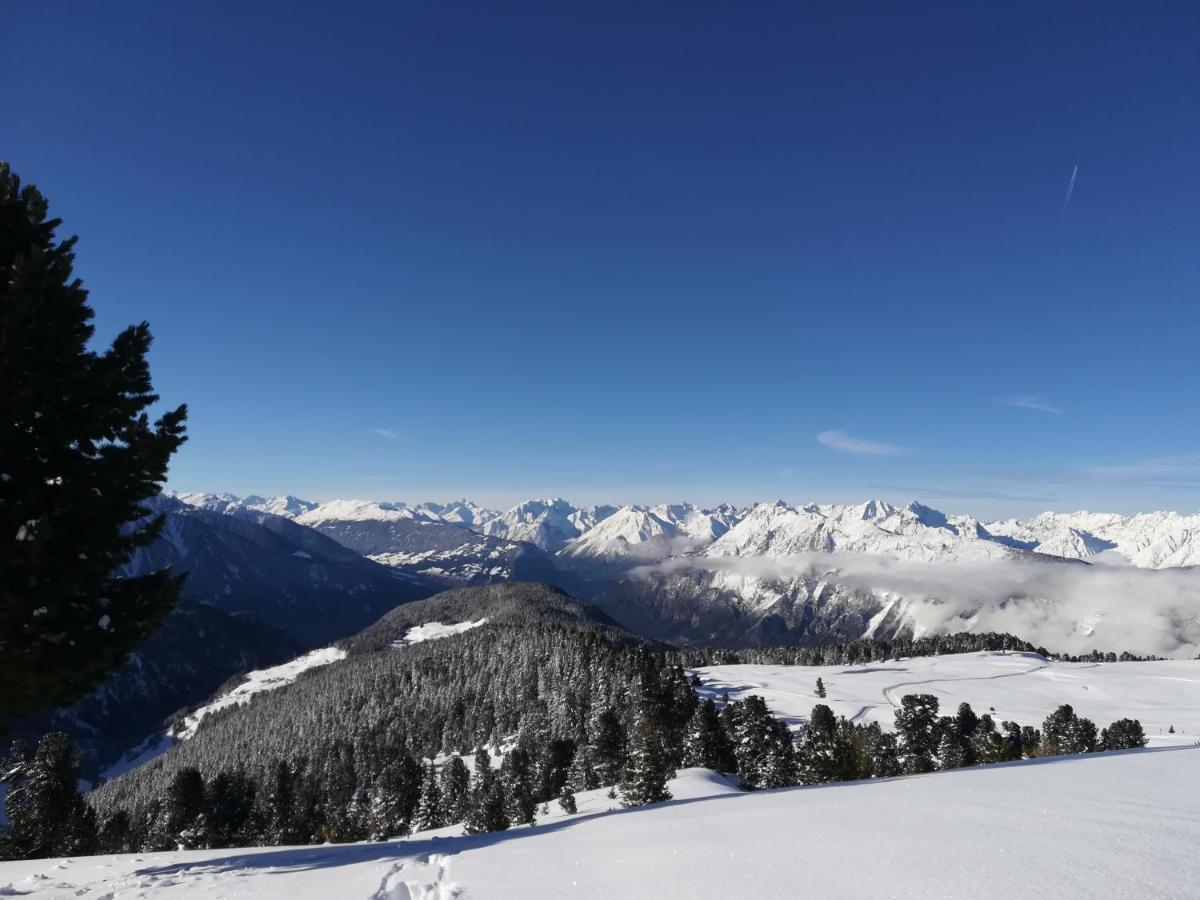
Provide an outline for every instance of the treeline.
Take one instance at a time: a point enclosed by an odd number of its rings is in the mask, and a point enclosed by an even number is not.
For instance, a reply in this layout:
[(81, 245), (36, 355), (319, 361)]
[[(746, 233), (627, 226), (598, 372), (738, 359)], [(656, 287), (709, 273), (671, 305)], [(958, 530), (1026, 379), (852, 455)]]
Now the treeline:
[(405, 755), (387, 762), (377, 779), (360, 779), (351, 745), (340, 742), (324, 770), (277, 760), (256, 774), (241, 768), (205, 779), (197, 768), (177, 770), (159, 799), (136, 818), (122, 808), (111, 813), (98, 828), (96, 814), (74, 790), (79, 764), (64, 734), (47, 735), (32, 758), (17, 746), (5, 767), (12, 831), (0, 841), (0, 857), (10, 858), (384, 839), (460, 823), (467, 834), (504, 830), (515, 824), (533, 825), (552, 799), (568, 813), (576, 812), (576, 792), (614, 785), (608, 794), (628, 807), (671, 799), (666, 785), (678, 766), (694, 766), (735, 774), (747, 790), (917, 774), (1036, 757), (1144, 747), (1146, 740), (1138, 720), (1121, 719), (1102, 731), (1065, 704), (1047, 717), (1041, 730), (1007, 721), (997, 727), (990, 715), (978, 715), (964, 702), (952, 716), (941, 716), (935, 695), (905, 695), (895, 714), (895, 732), (835, 717), (828, 705), (816, 704), (806, 725), (794, 736), (757, 695), (719, 706), (680, 693), (684, 673), (676, 668), (637, 682), (627, 710), (606, 709), (590, 722), (579, 740), (522, 733), (496, 769), (486, 749), (476, 749), (472, 769), (457, 755), (438, 765)]
[(1092, 650), (1089, 654), (1077, 655), (1055, 653), (1010, 634), (989, 632), (977, 633), (960, 632), (909, 639), (884, 640), (867, 638), (812, 646), (785, 646), (741, 649), (701, 648), (673, 652), (670, 656), (673, 662), (689, 667), (710, 665), (747, 664), (811, 666), (832, 665), (854, 665), (908, 657), (924, 657), (948, 654), (986, 651), (997, 652), (1001, 651), (1035, 653), (1041, 656), (1067, 662), (1100, 662), (1155, 661), (1162, 657)]
[[(394, 755), (338, 738), (320, 758), (275, 759), (262, 768), (234, 767), (207, 776), (191, 765), (176, 769), (157, 798), (134, 809), (118, 806), (101, 818), (75, 791), (79, 760), (64, 734), (47, 735), (32, 756), (18, 743), (4, 766), (4, 779), (12, 786), (7, 799), (12, 831), (0, 841), (0, 858), (30, 858), (62, 855), (380, 840), (460, 822), (467, 834), (503, 830), (515, 824), (535, 824), (539, 809), (553, 801), (575, 813), (575, 792), (609, 785), (627, 807), (670, 799), (666, 785), (680, 763), (687, 724), (698, 701), (682, 669), (648, 666), (633, 677), (617, 706), (600, 707), (573, 738), (554, 734), (543, 716), (528, 717), (496, 768), (487, 749), (477, 747), (471, 768), (457, 755), (436, 763), (401, 752)], [(656, 657), (636, 654), (634, 661), (643, 665)]]

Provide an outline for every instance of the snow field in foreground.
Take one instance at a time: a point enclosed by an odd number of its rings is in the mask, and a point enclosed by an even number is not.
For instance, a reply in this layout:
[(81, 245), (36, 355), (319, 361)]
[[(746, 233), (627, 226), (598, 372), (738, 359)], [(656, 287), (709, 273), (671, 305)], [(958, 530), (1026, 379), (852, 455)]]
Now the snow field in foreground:
[(1200, 820), (1193, 808), (1200, 787), (1200, 748), (1169, 748), (1030, 761), (904, 778), (753, 793), (735, 792), (719, 775), (686, 769), (670, 785), (677, 800), (651, 807), (610, 811), (603, 790), (582, 795), (579, 815), (546, 817), (535, 827), (469, 837), (431, 837), (428, 833), (389, 843), (181, 852), (0, 863), (0, 895), (121, 900), (165, 898), (411, 900), (418, 898), (542, 900), (588, 897), (706, 900), (795, 898), (921, 897), (930, 900), (1003, 897), (1178, 898), (1192, 896), (1200, 876)]
[[(727, 665), (691, 669), (703, 680), (699, 694), (717, 699), (726, 693), (734, 700), (753, 694), (761, 696), (773, 713), (794, 728), (806, 722), (815, 703), (826, 703), (835, 713), (859, 722), (875, 721), (890, 731), (894, 723), (894, 710), (904, 695), (926, 693), (938, 696), (942, 715), (953, 715), (960, 702), (967, 701), (977, 714), (991, 713), (998, 724), (1005, 719), (1040, 728), (1047, 715), (1065, 702), (1103, 728), (1119, 718), (1138, 718), (1152, 746), (1191, 745), (1200, 740), (1200, 660), (1103, 663), (1063, 663), (1024, 653), (980, 652), (874, 662), (853, 666)], [(815, 695), (816, 678), (822, 678), (828, 696), (822, 700)]]

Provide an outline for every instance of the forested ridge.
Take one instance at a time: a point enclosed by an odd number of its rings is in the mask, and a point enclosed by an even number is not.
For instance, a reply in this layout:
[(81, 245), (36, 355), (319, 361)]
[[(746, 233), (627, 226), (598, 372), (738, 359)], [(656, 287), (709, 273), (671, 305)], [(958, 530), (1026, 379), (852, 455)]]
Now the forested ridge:
[[(697, 766), (734, 774), (747, 790), (910, 774), (1034, 756), (1142, 746), (1145, 740), (1137, 721), (1123, 720), (1102, 731), (1064, 705), (1039, 730), (975, 714), (965, 702), (951, 715), (942, 715), (933, 695), (905, 695), (896, 713), (895, 732), (851, 722), (819, 703), (795, 735), (754, 695), (737, 702), (698, 698), (687, 665), (748, 660), (808, 664), (884, 658), (868, 654), (917, 654), (987, 649), (1032, 650), (1009, 635), (964, 635), (882, 645), (860, 641), (820, 648), (738, 651), (668, 651), (642, 642), (560, 591), (540, 585), (508, 585), (454, 592), (398, 610), (343, 645), (351, 650), (344, 660), (304, 673), (291, 685), (208, 715), (194, 737), (162, 756), (96, 789), (83, 802), (73, 790), (79, 766), (65, 737), (50, 735), (37, 748), (15, 745), (3, 766), (13, 827), (0, 849), (6, 856), (25, 856), (380, 839), (458, 822), (472, 834), (532, 822), (549, 801), (573, 812), (577, 791), (607, 787), (628, 806), (669, 799), (668, 782), (678, 767)], [(451, 637), (409, 645), (396, 642), (419, 621), (477, 621), (485, 624)]]

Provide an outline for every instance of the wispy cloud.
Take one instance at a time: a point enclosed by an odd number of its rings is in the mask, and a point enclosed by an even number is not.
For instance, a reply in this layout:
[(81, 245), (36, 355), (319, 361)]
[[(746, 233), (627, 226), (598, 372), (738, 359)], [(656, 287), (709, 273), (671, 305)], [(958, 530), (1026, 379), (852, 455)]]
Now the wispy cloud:
[(910, 448), (903, 446), (858, 438), (839, 430), (828, 430), (818, 434), (816, 438), (818, 442), (833, 449), (858, 455), (881, 456), (900, 456), (911, 452)]
[(400, 434), (396, 431), (392, 429), (380, 427), (372, 427), (370, 430), (378, 436), (391, 440), (396, 440), (400, 438)]
[(1078, 166), (1076, 163), (1071, 174), (1067, 188), (1063, 206), (1063, 211), (1066, 211), (1072, 198), (1078, 172)]
[(1186, 487), (1200, 486), (1200, 454), (1148, 458), (1128, 463), (1109, 465), (1094, 465), (1086, 466), (1081, 470), (1086, 477), (1114, 480), (1138, 482), (1165, 486)]
[(1031, 410), (1039, 412), (1058, 415), (1063, 413), (1064, 410), (1045, 398), (1038, 395), (1020, 395), (997, 400), (1003, 405)]
[(908, 495), (915, 498), (961, 499), (980, 500), (997, 500), (1036, 503), (1053, 503), (1057, 498), (1053, 495), (1034, 494), (981, 488), (939, 488), (927, 486), (899, 485), (895, 484), (874, 484), (868, 486), (874, 490), (889, 491)]

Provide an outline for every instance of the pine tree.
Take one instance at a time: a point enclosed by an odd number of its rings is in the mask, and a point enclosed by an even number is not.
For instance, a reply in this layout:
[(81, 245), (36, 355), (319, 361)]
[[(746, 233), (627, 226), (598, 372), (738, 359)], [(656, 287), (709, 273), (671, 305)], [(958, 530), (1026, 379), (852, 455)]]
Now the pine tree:
[(486, 760), (486, 752), (481, 749), (476, 753), (476, 770), (472, 782), (471, 792), (464, 821), (464, 829), (466, 834), (475, 834), (506, 830), (510, 824), (506, 810), (506, 801), (502, 780)]
[(956, 731), (949, 729), (943, 731), (936, 755), (937, 769), (946, 770), (961, 768), (968, 764), (965, 762), (966, 756), (964, 749), (964, 741)]
[(207, 838), (205, 846), (215, 848), (238, 846), (249, 843), (261, 828), (256, 813), (257, 784), (242, 771), (230, 772), (220, 771), (204, 787), (204, 820), (207, 830)]
[(815, 693), (818, 698), (825, 699), (827, 695), (827, 691), (822, 678), (818, 677), (816, 680), (816, 684)]
[(48, 218), (48, 204), (33, 185), (23, 187), (6, 163), (0, 163), (0, 422), (3, 471), (0, 486), (0, 649), (0, 710), (7, 717), (71, 704), (123, 662), (130, 650), (152, 632), (177, 599), (178, 583), (166, 570), (128, 579), (118, 574), (135, 549), (153, 541), (162, 525), (144, 504), (159, 492), (171, 456), (183, 441), (184, 406), (167, 413), (152, 424), (145, 411), (155, 402), (146, 355), (152, 337), (145, 323), (125, 329), (103, 354), (87, 349), (94, 330), (86, 290), (72, 275), (74, 238), (58, 241), (55, 232), (61, 220)]
[(640, 700), (629, 741), (628, 760), (620, 786), (620, 791), (623, 805), (629, 807), (668, 800), (672, 797), (666, 786), (667, 780), (675, 774), (669, 770), (661, 725), (652, 705), (644, 695)]
[(575, 814), (577, 810), (576, 796), (568, 784), (564, 784), (558, 800), (560, 806), (564, 812), (568, 814)]
[(11, 828), (1, 848), (7, 858), (22, 859), (94, 853), (97, 842), (96, 815), (78, 793), (79, 756), (66, 734), (52, 732), (41, 739), (31, 758), (23, 745), (16, 741), (4, 768), (4, 782), (10, 786), (5, 801)]
[(173, 778), (163, 802), (161, 813), (161, 836), (167, 845), (174, 845), (171, 849), (196, 849), (204, 846), (207, 830), (204, 814), (205, 786), (201, 773), (193, 766), (178, 771)]
[(608, 707), (599, 715), (594, 723), (589, 748), (591, 757), (600, 785), (614, 785), (620, 780), (627, 750), (627, 735), (615, 710)]
[(534, 780), (531, 761), (528, 752), (520, 747), (515, 747), (505, 756), (500, 769), (500, 778), (503, 784), (505, 799), (505, 813), (510, 822), (518, 824), (534, 824), (537, 802), (534, 791)]
[(283, 760), (276, 760), (271, 769), (265, 793), (265, 817), (263, 839), (268, 845), (286, 845), (295, 844), (306, 838), (297, 827), (297, 819), (294, 773), (290, 766)]
[(465, 816), (470, 787), (470, 775), (465, 764), (460, 757), (454, 756), (442, 767), (440, 779), (440, 789), (444, 824), (461, 823)]
[(688, 724), (684, 740), (683, 765), (687, 767), (701, 767), (716, 771), (728, 772), (735, 771), (737, 765), (729, 738), (723, 729), (713, 701), (705, 698), (696, 708)]
[(130, 853), (136, 850), (136, 845), (129, 815), (124, 809), (119, 809), (107, 818), (99, 831), (97, 848), (100, 853), (111, 854)]
[(573, 792), (577, 792), (594, 789), (601, 786), (593, 761), (590, 746), (585, 742), (578, 746), (569, 769), (566, 783)]
[(432, 762), (428, 765), (423, 778), (420, 799), (412, 831), (423, 831), (441, 827), (444, 823), (442, 805), (442, 795), (436, 768)]
[(933, 771), (935, 767), (934, 756), (938, 747), (938, 714), (939, 703), (935, 695), (905, 695), (901, 700), (901, 707), (895, 711), (895, 727), (898, 737), (901, 765), (906, 774), (919, 774)]

